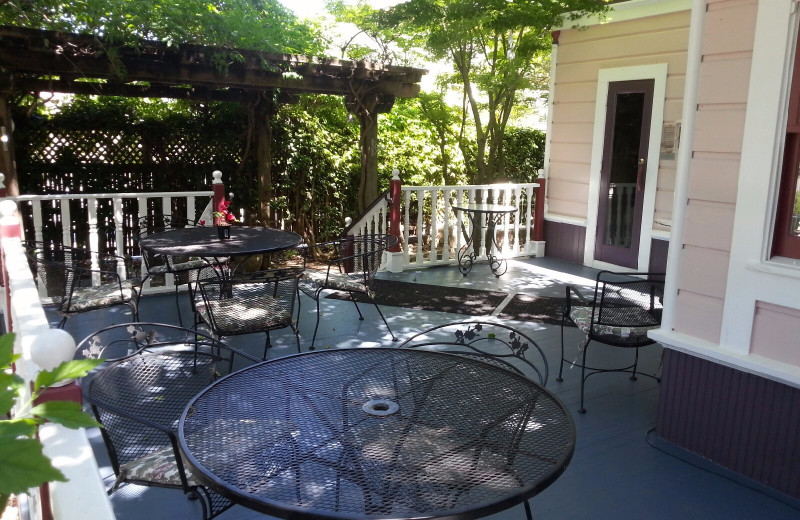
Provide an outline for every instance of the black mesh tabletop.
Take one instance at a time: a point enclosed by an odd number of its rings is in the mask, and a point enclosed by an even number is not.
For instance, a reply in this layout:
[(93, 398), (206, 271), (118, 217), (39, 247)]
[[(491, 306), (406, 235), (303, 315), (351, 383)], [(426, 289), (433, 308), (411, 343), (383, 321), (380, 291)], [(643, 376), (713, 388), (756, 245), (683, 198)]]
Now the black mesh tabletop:
[(293, 232), (261, 227), (241, 226), (231, 226), (231, 238), (223, 240), (219, 238), (216, 227), (192, 227), (172, 230), (153, 234), (143, 238), (139, 242), (140, 247), (154, 253), (175, 256), (191, 256), (220, 257), (241, 256), (280, 251), (296, 246), (301, 241), (301, 237)]
[(457, 355), (425, 351), (362, 348), (321, 351), (280, 358), (249, 367), (219, 380), (202, 392), (187, 406), (178, 429), (181, 448), (196, 477), (221, 493), (246, 506), (281, 518), (476, 518), (511, 507), (547, 487), (563, 472), (574, 451), (575, 429), (571, 417), (559, 400), (533, 381), (499, 367)]

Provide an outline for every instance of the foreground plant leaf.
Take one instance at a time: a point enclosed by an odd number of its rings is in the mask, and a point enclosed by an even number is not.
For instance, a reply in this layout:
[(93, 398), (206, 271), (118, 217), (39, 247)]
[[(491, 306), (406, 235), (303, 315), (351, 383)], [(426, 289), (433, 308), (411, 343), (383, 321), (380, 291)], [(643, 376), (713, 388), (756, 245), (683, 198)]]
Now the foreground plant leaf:
[(89, 415), (83, 411), (79, 403), (64, 401), (52, 401), (40, 404), (36, 406), (31, 410), (31, 414), (72, 429), (83, 427), (89, 427), (100, 426), (100, 424)]
[(83, 377), (91, 370), (105, 361), (102, 359), (84, 359), (82, 360), (74, 360), (64, 362), (50, 371), (41, 371), (37, 376), (35, 383), (35, 388), (49, 387), (56, 383), (67, 380)]
[(0, 493), (4, 494), (25, 492), (28, 488), (37, 486), (43, 482), (67, 480), (61, 472), (52, 466), (51, 461), (43, 454), (42, 446), (38, 440), (34, 439), (22, 438), (0, 442), (0, 487)]

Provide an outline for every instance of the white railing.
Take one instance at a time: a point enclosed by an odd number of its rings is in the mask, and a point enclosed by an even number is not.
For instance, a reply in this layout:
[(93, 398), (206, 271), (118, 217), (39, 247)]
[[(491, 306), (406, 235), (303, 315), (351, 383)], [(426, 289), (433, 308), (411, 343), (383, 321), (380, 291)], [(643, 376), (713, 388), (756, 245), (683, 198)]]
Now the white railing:
[[(51, 329), (40, 301), (34, 280), (20, 240), (16, 235), (20, 225), (15, 204), (4, 201), (0, 205), (2, 237), (0, 245), (4, 268), (7, 273), (5, 290), (10, 294), (3, 296), (1, 305), (7, 329), (16, 333), (14, 351), (22, 356), (15, 364), (16, 372), (27, 382), (33, 381), (40, 370), (54, 368), (62, 359), (72, 359), (76, 343), (67, 332)], [(85, 518), (96, 520), (113, 520), (115, 517), (103, 483), (85, 429), (71, 430), (52, 424), (46, 424), (40, 428), (39, 435), (44, 447), (44, 452), (67, 478), (69, 482), (51, 483), (49, 489), (51, 510), (56, 520), (81, 520)], [(40, 520), (45, 513), (38, 489), (31, 489), (28, 494), (31, 519)], [(30, 385), (26, 384), (23, 390), (26, 394), (17, 399), (17, 407), (29, 401)]]
[(346, 235), (351, 236), (356, 236), (374, 234), (389, 234), (389, 220), (388, 216), (389, 206), (389, 201), (388, 192), (385, 192), (361, 215), (355, 223), (352, 223), (349, 218), (344, 221), (348, 227)]
[(633, 225), (635, 214), (635, 207), (637, 192), (637, 183), (610, 183), (606, 210), (605, 239), (608, 244), (626, 247), (630, 246), (633, 236)]
[[(531, 247), (533, 240), (533, 216), (535, 199), (534, 192), (539, 185), (535, 183), (520, 184), (467, 185), (459, 186), (403, 186), (401, 243), (405, 257), (404, 262), (406, 267), (417, 268), (457, 263), (458, 250), (466, 243), (465, 232), (468, 237), (472, 234), (471, 223), (463, 214), (452, 209), (452, 203), (489, 202), (517, 207), (516, 213), (505, 215), (495, 230), (497, 243), (501, 245), (501, 254), (506, 258), (532, 255)], [(485, 254), (483, 245), (479, 255)]]
[[(99, 209), (101, 205), (110, 206), (110, 222), (106, 222), (114, 232), (113, 238), (105, 234), (102, 239), (113, 243), (118, 255), (133, 247), (132, 229), (138, 219), (148, 215), (148, 205), (159, 204), (162, 214), (172, 214), (173, 203), (180, 199), (185, 199), (186, 213), (188, 219), (205, 220), (207, 225), (212, 225), (211, 210), (212, 191), (189, 192), (114, 193), (92, 194), (30, 195), (24, 195), (7, 198), (17, 202), (21, 213), (32, 218), (34, 236), (24, 238), (40, 242), (44, 241), (44, 226), (60, 229), (61, 242), (68, 246), (76, 245), (75, 228), (72, 218), (71, 204), (74, 200), (79, 207), (85, 207), (88, 220), (88, 248), (93, 251), (100, 251), (101, 231), (99, 217)], [(171, 288), (174, 282), (173, 274), (166, 274), (164, 288)], [(137, 210), (124, 212), (123, 205), (135, 202)], [(92, 270), (99, 269), (96, 256), (92, 260)], [(151, 280), (149, 277), (144, 286), (147, 289), (151, 288)], [(142, 277), (146, 266), (142, 264)], [(120, 276), (127, 275), (121, 271)], [(98, 279), (92, 283), (100, 283)], [(203, 208), (198, 214), (198, 208)]]

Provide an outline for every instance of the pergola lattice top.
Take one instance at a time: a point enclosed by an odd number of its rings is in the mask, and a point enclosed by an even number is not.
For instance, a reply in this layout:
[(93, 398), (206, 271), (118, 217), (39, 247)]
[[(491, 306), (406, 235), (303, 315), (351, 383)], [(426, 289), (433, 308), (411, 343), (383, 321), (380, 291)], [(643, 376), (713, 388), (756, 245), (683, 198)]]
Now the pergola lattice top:
[[(419, 92), (419, 82), (426, 70), (409, 67), (389, 66), (366, 62), (194, 45), (168, 46), (161, 42), (142, 41), (139, 47), (117, 47), (118, 59), (110, 60), (103, 42), (91, 36), (5, 26), (0, 28), (0, 66), (6, 74), (0, 74), (0, 91), (50, 91), (87, 94), (243, 101), (248, 98), (250, 92), (277, 89), (285, 94), (316, 93), (340, 95), (358, 95), (366, 90), (391, 103), (394, 97), (415, 97)], [(225, 71), (221, 71), (214, 60), (233, 52), (243, 59), (232, 61)]]

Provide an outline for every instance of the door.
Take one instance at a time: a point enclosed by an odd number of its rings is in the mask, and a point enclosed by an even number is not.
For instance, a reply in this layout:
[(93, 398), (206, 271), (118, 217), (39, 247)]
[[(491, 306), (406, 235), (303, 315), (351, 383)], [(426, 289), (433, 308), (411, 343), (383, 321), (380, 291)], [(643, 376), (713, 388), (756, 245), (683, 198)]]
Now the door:
[(609, 84), (603, 155), (601, 167), (598, 213), (595, 247), (595, 259), (620, 266), (638, 268), (638, 259), (643, 201), (647, 166), (654, 83), (653, 79), (613, 82)]

